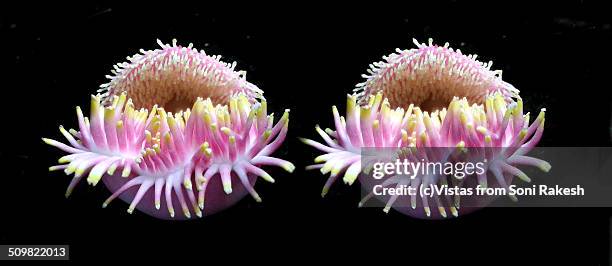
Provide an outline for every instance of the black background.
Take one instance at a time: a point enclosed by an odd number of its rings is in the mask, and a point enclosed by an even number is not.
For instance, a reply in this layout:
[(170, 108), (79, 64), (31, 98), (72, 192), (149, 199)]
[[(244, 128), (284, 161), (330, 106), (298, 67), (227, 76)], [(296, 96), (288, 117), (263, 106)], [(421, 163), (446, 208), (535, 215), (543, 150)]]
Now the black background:
[[(297, 136), (316, 138), (315, 124), (332, 126), (331, 105), (344, 106), (345, 98), (370, 63), (399, 48), (413, 48), (412, 37), (424, 42), (431, 36), (439, 45), (447, 42), (465, 52), (478, 54), (481, 61), (494, 60), (494, 69), (503, 69), (504, 79), (520, 89), (527, 110), (534, 112), (545, 106), (548, 110), (542, 146), (610, 146), (610, 100), (611, 20), (605, 7), (581, 2), (555, 5), (474, 4), (467, 6), (453, 2), (425, 6), (363, 3), (337, 5), (301, 3), (245, 6), (237, 3), (224, 7), (198, 6), (169, 2), (154, 8), (151, 3), (138, 6), (70, 5), (4, 7), (0, 12), (0, 78), (2, 110), (0, 156), (0, 244), (70, 244), (72, 260), (118, 260), (126, 255), (133, 259), (195, 259), (204, 264), (218, 258), (224, 264), (246, 259), (249, 263), (286, 262), (328, 262), (328, 255), (344, 260), (373, 260), (379, 263), (416, 264), (415, 258), (433, 262), (532, 263), (534, 258), (548, 263), (577, 261), (581, 265), (608, 265), (610, 258), (610, 209), (582, 208), (489, 208), (455, 219), (436, 221), (416, 220), (394, 212), (387, 214), (376, 208), (358, 209), (359, 188), (336, 184), (324, 200), (318, 195), (326, 177), (317, 172), (303, 171), (318, 152), (298, 142)], [(234, 207), (211, 217), (183, 222), (158, 220), (139, 213), (127, 214), (127, 205), (119, 200), (102, 210), (101, 203), (110, 194), (105, 188), (80, 184), (68, 200), (62, 195), (70, 179), (62, 173), (46, 171), (62, 153), (42, 143), (40, 137), (62, 138), (56, 126), (61, 125), (76, 127), (75, 105), (88, 106), (89, 94), (94, 93), (114, 64), (143, 49), (157, 49), (156, 37), (167, 43), (176, 37), (181, 45), (193, 44), (211, 54), (222, 54), (224, 61), (238, 61), (238, 69), (247, 70), (247, 79), (264, 90), (271, 110), (279, 113), (286, 108), (292, 109), (289, 135), (278, 156), (294, 162), (298, 169), (292, 174), (269, 168), (277, 183), (256, 186), (264, 201), (260, 205), (247, 197)]]

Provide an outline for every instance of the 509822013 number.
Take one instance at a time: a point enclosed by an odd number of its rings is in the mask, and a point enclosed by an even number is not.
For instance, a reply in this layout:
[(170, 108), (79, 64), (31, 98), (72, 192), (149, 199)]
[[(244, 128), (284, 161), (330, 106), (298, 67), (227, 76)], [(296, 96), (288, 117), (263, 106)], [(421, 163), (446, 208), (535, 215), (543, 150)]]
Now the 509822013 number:
[(0, 260), (69, 260), (69, 245), (0, 245)]
[(27, 257), (57, 257), (57, 256), (61, 257), (66, 256), (66, 248), (50, 248), (28, 247), (22, 247), (18, 248), (8, 248), (8, 256), (11, 257), (17, 256), (18, 257), (24, 256)]

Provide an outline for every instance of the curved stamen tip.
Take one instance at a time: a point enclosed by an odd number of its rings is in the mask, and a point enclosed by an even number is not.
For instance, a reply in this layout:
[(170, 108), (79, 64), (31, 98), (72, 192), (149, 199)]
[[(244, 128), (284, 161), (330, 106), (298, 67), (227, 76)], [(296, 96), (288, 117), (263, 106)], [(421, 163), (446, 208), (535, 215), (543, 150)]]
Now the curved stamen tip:
[(322, 198), (326, 196), (328, 194), (329, 190), (329, 188), (325, 187), (322, 189), (321, 196)]
[(438, 208), (440, 215), (444, 218), (448, 217), (447, 216), (447, 215), (446, 211), (444, 207), (440, 207)]
[(290, 162), (285, 162), (287, 163), (284, 163), (281, 167), (286, 171), (289, 173), (292, 173), (295, 169), (296, 168), (295, 165)]
[(538, 168), (543, 171), (545, 172), (549, 172), (552, 166), (551, 165), (551, 164), (545, 161), (544, 161), (538, 165)]
[(232, 192), (232, 188), (231, 184), (223, 184), (223, 188), (225, 193), (227, 194), (231, 194)]
[(275, 183), (275, 181), (272, 177), (272, 176), (266, 173), (267, 174), (264, 174), (261, 176), (262, 178), (270, 183)]
[(96, 186), (101, 179), (102, 177), (102, 175), (96, 174), (92, 172), (90, 172), (90, 174), (87, 179), (87, 181), (89, 185)]
[(356, 173), (355, 175), (351, 174), (352, 175), (346, 174), (343, 178), (343, 180), (346, 184), (351, 185), (352, 185), (357, 178), (357, 177)]
[(518, 173), (517, 176), (520, 179), (525, 182), (530, 183), (531, 181), (531, 180), (526, 174), (521, 172), (522, 173)]
[(130, 175), (131, 171), (129, 167), (125, 167), (122, 172), (122, 175), (120, 175), (124, 178), (126, 178)]
[(509, 195), (509, 198), (514, 202), (518, 202), (518, 198), (514, 195)]

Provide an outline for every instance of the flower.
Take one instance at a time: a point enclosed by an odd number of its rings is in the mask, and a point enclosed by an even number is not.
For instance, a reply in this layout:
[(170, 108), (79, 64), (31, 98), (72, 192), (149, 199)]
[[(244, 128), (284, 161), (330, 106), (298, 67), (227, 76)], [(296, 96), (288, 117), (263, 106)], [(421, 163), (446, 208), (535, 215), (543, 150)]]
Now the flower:
[[(287, 134), (289, 118), (288, 108), (274, 125), (274, 114), (268, 115), (266, 101), (256, 88), (234, 72), (225, 64), (194, 49), (160, 44), (164, 50), (149, 51), (131, 58), (131, 64), (124, 63), (108, 84), (103, 85), (107, 92), (92, 97), (90, 119), (83, 116), (81, 109), (77, 107), (79, 130), (59, 128), (69, 145), (51, 139), (43, 138), (44, 142), (70, 154), (60, 158), (60, 165), (50, 167), (50, 171), (63, 169), (66, 174), (75, 174), (66, 192), (67, 197), (85, 174), (89, 184), (95, 185), (102, 179), (113, 193), (104, 203), (105, 208), (116, 196), (130, 202), (129, 213), (138, 208), (149, 214), (161, 218), (175, 218), (174, 199), (179, 202), (184, 218), (191, 218), (191, 211), (201, 218), (206, 194), (213, 194), (213, 210), (223, 209), (238, 199), (231, 198), (215, 201), (220, 195), (210, 188), (211, 179), (220, 178), (225, 195), (233, 193), (232, 177), (237, 178), (248, 193), (257, 201), (262, 200), (253, 187), (256, 178), (260, 177), (268, 182), (274, 182), (273, 178), (260, 167), (266, 165), (279, 166), (291, 173), (295, 167), (290, 162), (270, 156), (281, 146)], [(165, 201), (167, 213), (154, 212), (151, 204), (138, 204), (146, 197), (151, 198), (157, 211)], [(182, 110), (172, 113), (153, 103), (165, 103)], [(193, 97), (191, 109), (182, 107), (189, 97)], [(166, 101), (168, 95), (175, 97), (185, 97), (180, 101)], [(138, 187), (136, 194), (128, 195), (129, 188)], [(213, 95), (205, 99), (197, 96), (209, 93)], [(141, 109), (136, 111), (134, 101), (138, 101)], [(121, 169), (121, 175), (114, 174)]]
[[(335, 130), (315, 128), (326, 144), (307, 139), (302, 140), (307, 144), (325, 153), (315, 159), (316, 164), (306, 169), (320, 169), (323, 174), (332, 172), (323, 189), (323, 197), (339, 174), (344, 173), (344, 181), (350, 185), (358, 178), (361, 172), (368, 173), (371, 162), (362, 156), (361, 148), (394, 148), (396, 154), (386, 159), (399, 157), (414, 161), (454, 162), (460, 159), (471, 161), (477, 160), (486, 161), (486, 172), (464, 178), (475, 178), (481, 186), (487, 186), (489, 176), (493, 177), (494, 184), (505, 188), (509, 186), (508, 178), (514, 176), (529, 183), (529, 177), (516, 166), (523, 165), (535, 166), (546, 172), (552, 167), (546, 161), (525, 155), (539, 143), (543, 133), (545, 109), (541, 111), (533, 123), (529, 124), (529, 113), (523, 114), (523, 103), (514, 87), (501, 79), (501, 71), (490, 71), (491, 62), (484, 64), (475, 60), (476, 56), (464, 55), (458, 50), (433, 45), (430, 38), (429, 45), (416, 42), (417, 48), (403, 51), (384, 57), (385, 61), (371, 64), (365, 82), (358, 84), (354, 94), (348, 96), (346, 121), (333, 107)], [(437, 174), (421, 174), (413, 179), (398, 175), (390, 177), (382, 182), (383, 187), (419, 186), (428, 184), (463, 186), (469, 183), (462, 178)], [(437, 204), (439, 217), (445, 218), (449, 209), (453, 216), (459, 216), (459, 198), (444, 201), (438, 197), (428, 198), (418, 194), (422, 203), (417, 203), (416, 196), (410, 196), (410, 205), (414, 210), (420, 205), (421, 215), (432, 217), (429, 200)], [(390, 196), (383, 211), (388, 212), (399, 196)], [(468, 150), (459, 159), (455, 153), (456, 149)], [(361, 200), (360, 207), (373, 196), (371, 192)], [(363, 186), (371, 186), (369, 180), (364, 180)], [(440, 149), (432, 152), (432, 148), (451, 148), (446, 150)], [(409, 210), (408, 215), (421, 216)]]

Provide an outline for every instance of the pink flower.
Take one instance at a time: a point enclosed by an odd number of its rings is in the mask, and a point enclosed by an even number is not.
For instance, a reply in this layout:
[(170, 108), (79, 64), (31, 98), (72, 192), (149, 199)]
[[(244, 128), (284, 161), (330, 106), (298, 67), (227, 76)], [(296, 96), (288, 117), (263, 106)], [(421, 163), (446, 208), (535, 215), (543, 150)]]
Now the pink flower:
[[(175, 218), (174, 202), (178, 201), (185, 218), (191, 218), (191, 211), (201, 218), (206, 193), (213, 196), (210, 209), (214, 212), (229, 206), (243, 196), (240, 191), (236, 198), (224, 198), (216, 187), (210, 187), (211, 180), (220, 179), (223, 193), (230, 195), (233, 191), (232, 178), (238, 179), (243, 187), (257, 202), (262, 200), (253, 187), (256, 178), (261, 177), (268, 182), (274, 182), (273, 178), (260, 167), (266, 165), (279, 166), (291, 173), (295, 168), (290, 162), (270, 156), (281, 146), (287, 134), (289, 118), (288, 109), (274, 125), (274, 115), (267, 115), (267, 102), (254, 86), (248, 83), (215, 57), (208, 57), (189, 48), (161, 45), (164, 50), (151, 51), (132, 58), (132, 64), (123, 64), (124, 69), (119, 71), (117, 77), (113, 77), (103, 100), (101, 95), (91, 97), (91, 123), (77, 107), (79, 131), (59, 129), (70, 145), (49, 139), (42, 140), (70, 154), (59, 159), (61, 165), (53, 166), (50, 170), (64, 169), (65, 173), (75, 175), (66, 193), (66, 197), (85, 174), (89, 184), (96, 185), (102, 178), (113, 193), (104, 203), (105, 208), (116, 196), (130, 202), (129, 213), (138, 208), (151, 215), (161, 218)], [(220, 101), (226, 100), (227, 104), (214, 104), (211, 98), (204, 99), (194, 96), (191, 107), (174, 113), (168, 112), (154, 104), (150, 110), (143, 108), (135, 111), (131, 95), (140, 101), (142, 106), (158, 102), (170, 103), (164, 98), (169, 95), (184, 95), (189, 88), (179, 86), (178, 90), (159, 93), (160, 89), (170, 90), (170, 84), (198, 84), (194, 95), (211, 93)], [(158, 211), (164, 201), (168, 213)], [(171, 101), (174, 108), (186, 102)], [(138, 187), (136, 194), (128, 191), (133, 187)], [(145, 198), (153, 201), (138, 205)], [(120, 168), (121, 176), (114, 174)]]
[[(323, 189), (323, 197), (338, 175), (344, 174), (344, 181), (351, 185), (364, 172), (369, 171), (369, 165), (362, 166), (361, 147), (395, 148), (398, 153), (394, 156), (416, 161), (422, 160), (444, 162), (456, 160), (451, 151), (455, 148), (469, 148), (466, 160), (470, 161), (479, 160), (486, 161), (486, 172), (466, 179), (475, 178), (481, 186), (487, 186), (488, 177), (493, 177), (495, 185), (507, 188), (513, 176), (529, 183), (529, 177), (515, 166), (522, 165), (536, 166), (547, 172), (551, 165), (542, 160), (525, 155), (534, 148), (541, 138), (544, 126), (544, 108), (530, 125), (529, 114), (523, 114), (522, 99), (514, 100), (512, 96), (517, 96), (518, 90), (499, 78), (498, 72), (489, 70), (491, 63), (483, 64), (475, 60), (476, 56), (466, 56), (449, 48), (422, 44), (415, 41), (418, 48), (385, 57), (386, 61), (373, 64), (366, 81), (357, 85), (357, 94), (348, 96), (346, 120), (333, 107), (335, 130), (328, 129), (324, 132), (317, 125), (316, 129), (326, 143), (305, 139), (305, 143), (325, 153), (315, 159), (316, 164), (307, 169), (320, 169), (323, 174), (332, 172)], [(446, 208), (455, 216), (459, 215), (459, 199), (447, 200), (436, 197), (429, 199), (420, 195), (421, 203), (417, 202), (416, 196), (409, 197), (412, 210), (400, 210), (410, 215), (420, 217), (431, 217), (430, 200), (439, 208), (438, 217), (447, 217)], [(390, 177), (382, 182), (383, 187), (417, 186), (430, 184), (462, 186), (466, 184), (462, 178), (439, 175), (418, 175), (414, 180), (400, 175)], [(390, 196), (384, 209), (387, 213), (399, 197)], [(432, 151), (429, 147), (454, 147), (448, 152)], [(371, 192), (371, 180), (362, 180), (363, 185)], [(360, 202), (360, 206), (372, 197), (371, 193)], [(424, 111), (418, 104), (426, 105), (429, 111)], [(394, 111), (390, 106), (398, 106)]]

